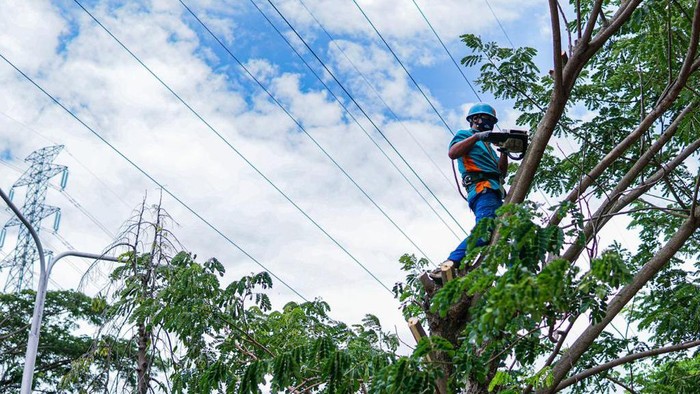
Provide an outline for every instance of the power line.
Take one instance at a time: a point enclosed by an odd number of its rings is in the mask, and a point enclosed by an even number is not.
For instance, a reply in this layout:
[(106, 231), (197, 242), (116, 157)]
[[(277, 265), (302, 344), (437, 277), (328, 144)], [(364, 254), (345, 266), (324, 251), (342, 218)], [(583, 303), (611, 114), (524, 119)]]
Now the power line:
[[(87, 166), (84, 164), (74, 155), (72, 153), (68, 147), (64, 147), (64, 152), (70, 156), (75, 162), (92, 176), (104, 189), (108, 191), (127, 208), (131, 208), (131, 206), (122, 198), (120, 194), (116, 192)], [(41, 138), (55, 145), (59, 145), (59, 143), (47, 137), (41, 133), (24, 123), (1, 111), (0, 110), (0, 115), (22, 126), (23, 128), (32, 132)]]
[[(56, 186), (53, 184), (49, 184), (49, 187), (59, 192), (85, 216), (90, 220), (112, 240), (117, 236), (105, 227), (97, 218), (88, 211), (74, 198), (69, 194), (68, 194), (66, 190)], [(8, 162), (2, 158), (0, 158), (0, 163), (18, 172), (22, 173), (23, 171), (20, 167)]]
[(417, 82), (410, 73), (388, 43), (383, 37), (377, 29), (373, 23), (356, 0), (352, 0), (353, 2), (371, 26), (375, 32), (386, 46), (400, 65), (417, 88), (431, 107), (436, 114), (451, 134), (454, 136), (455, 134), (444, 119), (432, 102), (427, 96)]
[[(161, 79), (144, 63), (115, 36), (81, 4), (78, 0), (74, 0), (92, 19), (126, 51), (170, 92), (217, 136), (242, 159), (264, 179), (290, 203), (322, 232), (376, 281), (389, 292), (393, 295), (393, 292), (367, 268), (310, 216), (288, 196), (280, 189), (251, 162), (227, 140), (208, 122)], [(257, 80), (243, 65), (234, 55), (234, 58), (255, 81)], [(187, 6), (181, 0), (180, 3), (196, 18), (197, 18)], [(264, 90), (276, 101), (272, 95), (263, 87)], [(278, 102), (281, 108), (286, 111)], [(263, 85), (258, 82), (261, 87)]]
[[(404, 231), (372, 198), (326, 150), (317, 142), (291, 113), (283, 108), (282, 109), (299, 128), (348, 179), (383, 215), (420, 253), (430, 261), (428, 256)], [(205, 30), (211, 34), (214, 39), (218, 42), (227, 53), (232, 54), (229, 48), (216, 36), (211, 31), (206, 24), (204, 24), (188, 7), (188, 10), (199, 22)], [(357, 121), (342, 103), (324, 83), (325, 86), (336, 100), (357, 123)], [(251, 1), (258, 10), (275, 29), (281, 36), (281, 34), (257, 5)], [(264, 89), (273, 100), (281, 107), (281, 103), (273, 97), (269, 90)], [(239, 65), (248, 72), (245, 66), (239, 62)], [(314, 75), (320, 80), (322, 79), (314, 72)], [(256, 80), (262, 89), (264, 86)], [(310, 68), (307, 62), (304, 63)], [(298, 52), (294, 52), (301, 57)], [(252, 77), (252, 73), (247, 74)], [(289, 45), (289, 42), (285, 40)]]
[(78, 117), (74, 112), (69, 109), (37, 83), (1, 53), (0, 57), (40, 91), (66, 112), (116, 153), (130, 164), (142, 174), (158, 186), (167, 194), (218, 234), (268, 273), (303, 300), (308, 302), (308, 300), (295, 289), (285, 282), (246, 251), (212, 224), (174, 194), (165, 186), (154, 178), (134, 162), (108, 141), (104, 137)]
[(91, 221), (99, 228), (112, 240), (116, 239), (116, 234), (113, 233), (93, 215), (88, 211), (74, 198), (64, 189), (57, 188), (53, 185), (49, 185), (54, 188), (59, 190), (69, 202)]
[(426, 16), (421, 8), (416, 1), (417, 0), (412, 0), (417, 9), (432, 31), (440, 43), (443, 48), (450, 58), (478, 100), (481, 102), (482, 100), (474, 87), (464, 73), (462, 69), (457, 63), (457, 62), (448, 49)]
[[(283, 111), (326, 155), (348, 178), (352, 179), (318, 143), (307, 133), (305, 129), (274, 96), (220, 40), (198, 17), (182, 0), (178, 0), (183, 6), (224, 49), (246, 73), (270, 98), (276, 105), (280, 107)], [(228, 145), (246, 161), (250, 165), (294, 206), (309, 220), (356, 263), (383, 287), (393, 295), (393, 292), (380, 280), (363, 264), (323, 228), (292, 200), (240, 153), (227, 141), (221, 137), (224, 142)]]
[(288, 21), (284, 16), (270, 0), (267, 0), (270, 4), (293, 31), (298, 38), (302, 41), (305, 46), (321, 64), (328, 73), (355, 104), (377, 131), (386, 140), (389, 145), (424, 186), (435, 199), (438, 203), (463, 231), (466, 232), (459, 223), (441, 201), (410, 165), (397, 149), (374, 122), (354, 98), (325, 64), (308, 44)]
[[(46, 233), (47, 232), (51, 234), (69, 250), (71, 251), (76, 250), (69, 242), (56, 231), (47, 228), (42, 226), (42, 230)], [(78, 275), (82, 275), (83, 273), (73, 261), (71, 258), (64, 258), (68, 263)], [(56, 251), (58, 250), (54, 245), (45, 238), (43, 238), (41, 242), (47, 245), (51, 250)]]
[(494, 11), (489, 1), (490, 0), (484, 0), (488, 7), (492, 15), (493, 15), (497, 22), (500, 28), (504, 34), (509, 43), (510, 43), (511, 47), (514, 47), (514, 45), (510, 39), (510, 38), (500, 21), (500, 20), (497, 15)]
[(451, 187), (453, 186), (452, 181), (439, 165), (435, 161), (432, 156), (428, 153), (420, 142), (406, 126), (404, 123), (383, 98), (364, 74), (355, 64), (342, 47), (336, 43), (335, 39), (321, 22), (307, 6), (303, 0), (298, 0), (299, 2), (306, 11), (319, 26), (329, 39), (331, 44), (339, 51), (365, 83), (389, 112), (389, 113), (401, 126), (404, 130), (447, 182)]
[[(273, 23), (255, 2), (251, 0), (251, 2), (271, 26), (306, 66), (317, 79), (358, 126), (389, 162), (399, 173), (403, 178), (422, 199), (449, 230), (458, 238), (459, 237), (430, 204), (392, 160), (381, 146), (376, 142), (342, 101), (337, 96), (289, 41), (284, 35)], [(378, 128), (367, 114), (350, 95), (351, 100), (357, 105), (365, 116), (375, 127), (380, 134), (386, 139), (384, 135)], [(331, 75), (340, 86), (340, 83), (332, 73)], [(341, 88), (349, 95), (349, 94), (341, 84)], [(326, 67), (324, 63), (317, 57), (318, 60)]]

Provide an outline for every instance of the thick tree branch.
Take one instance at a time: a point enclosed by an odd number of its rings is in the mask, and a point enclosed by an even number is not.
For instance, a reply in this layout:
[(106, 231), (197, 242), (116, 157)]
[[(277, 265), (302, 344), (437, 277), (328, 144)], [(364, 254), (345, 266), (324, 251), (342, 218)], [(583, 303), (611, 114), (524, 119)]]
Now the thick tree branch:
[(587, 44), (590, 39), (595, 28), (599, 12), (602, 8), (603, 0), (596, 0), (591, 10), (591, 12), (585, 25), (583, 33), (579, 41), (579, 45), (582, 45), (583, 42)]
[(608, 370), (623, 364), (635, 361), (639, 359), (655, 356), (672, 352), (688, 349), (693, 347), (700, 346), (700, 340), (695, 340), (669, 346), (631, 354), (586, 370), (578, 374), (564, 380), (558, 385), (556, 390), (559, 391), (580, 381), (594, 375)]
[[(583, 178), (581, 183), (574, 188), (563, 201), (575, 202), (576, 198), (592, 185), (597, 178), (616, 160), (621, 157), (626, 150), (642, 137), (658, 118), (671, 106), (689, 77), (691, 72), (700, 67), (700, 62), (692, 62), (691, 66), (687, 69), (684, 67), (674, 83), (672, 88), (666, 91), (665, 96), (650, 112), (632, 133), (631, 133), (616, 146)], [(700, 34), (700, 6), (696, 8), (695, 21), (693, 35), (696, 39)], [(564, 218), (560, 215), (554, 215), (550, 221), (549, 225), (556, 225)], [(697, 39), (694, 41), (692, 55), (697, 49)]]
[(581, 39), (582, 33), (581, 28), (582, 30), (581, 19), (581, 9), (580, 0), (576, 0), (576, 4), (577, 24), (577, 38), (578, 36), (577, 42)]
[(627, 2), (621, 6), (609, 21), (608, 26), (600, 30), (590, 42), (589, 47), (595, 51), (596, 51), (625, 23), (636, 9), (641, 3), (641, 0), (632, 0)]
[(629, 284), (623, 287), (619, 292), (610, 302), (605, 316), (599, 323), (591, 325), (579, 336), (569, 349), (555, 365), (552, 371), (553, 383), (551, 387), (538, 391), (542, 393), (553, 394), (560, 383), (578, 360), (587, 350), (604, 329), (619, 313), (622, 309), (637, 293), (645, 285), (668, 263), (700, 226), (700, 222), (697, 218), (698, 213), (696, 212), (680, 226), (676, 232), (658, 252), (638, 271)]
[[(688, 157), (700, 149), (700, 138), (689, 145), (672, 160), (646, 180), (643, 184), (629, 192), (619, 197), (612, 206), (608, 207), (605, 213), (597, 212), (592, 218), (597, 224), (595, 228), (587, 225), (584, 229), (584, 232), (588, 238), (593, 234), (593, 229), (599, 229), (606, 224), (614, 214), (619, 212), (625, 207), (640, 197), (650, 189), (668, 173), (685, 161)], [(576, 245), (574, 244), (566, 251), (562, 257), (570, 261), (574, 261), (581, 252), (584, 245)]]
[(553, 74), (554, 84), (553, 88), (555, 92), (560, 90), (562, 87), (562, 77), (563, 61), (561, 57), (561, 32), (559, 20), (558, 0), (549, 0), (550, 15), (552, 31), (553, 58), (554, 64)]
[[(669, 127), (659, 138), (635, 163), (622, 178), (597, 210), (593, 216), (595, 218), (602, 218), (608, 214), (617, 201), (651, 161), (656, 154), (670, 141), (677, 131), (681, 122), (689, 112), (697, 107), (697, 103), (691, 103), (677, 116)], [(580, 253), (585, 245), (578, 245), (574, 244), (564, 253), (564, 258), (574, 261)], [(588, 223), (583, 230), (587, 240), (594, 232), (603, 226), (595, 220)], [(674, 165), (678, 165), (683, 161), (674, 160)], [(552, 217), (554, 219), (560, 215)]]
[[(595, 42), (588, 43), (588, 38), (585, 34), (575, 47), (570, 59), (562, 70), (561, 84), (557, 85), (556, 78), (558, 78), (556, 63), (562, 61), (556, 59), (560, 51), (560, 42), (557, 13), (555, 0), (550, 0), (550, 13), (552, 17), (553, 39), (557, 40), (553, 47), (555, 51), (555, 83), (549, 105), (538, 127), (525, 157), (514, 178), (513, 185), (505, 202), (512, 203), (518, 203), (523, 202), (529, 191), (534, 177), (534, 173), (540, 163), (555, 127), (563, 113), (570, 94), (576, 79), (585, 65), (600, 48), (610, 36), (617, 32), (642, 0), (629, 0), (616, 14), (611, 21), (611, 25), (603, 30), (607, 33), (596, 38)], [(592, 15), (593, 21), (589, 21), (586, 29), (592, 31), (598, 13), (595, 9)], [(601, 8), (602, 1), (596, 1), (595, 7)]]

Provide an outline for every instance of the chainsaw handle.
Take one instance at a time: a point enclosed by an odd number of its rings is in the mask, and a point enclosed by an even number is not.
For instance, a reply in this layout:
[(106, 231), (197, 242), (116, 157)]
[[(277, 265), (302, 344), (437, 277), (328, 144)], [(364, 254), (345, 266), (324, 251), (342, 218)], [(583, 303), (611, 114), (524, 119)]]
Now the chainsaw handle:
[(517, 154), (514, 154), (509, 151), (507, 151), (507, 154), (509, 158), (513, 160), (518, 161), (523, 159), (525, 154), (525, 151), (521, 152)]

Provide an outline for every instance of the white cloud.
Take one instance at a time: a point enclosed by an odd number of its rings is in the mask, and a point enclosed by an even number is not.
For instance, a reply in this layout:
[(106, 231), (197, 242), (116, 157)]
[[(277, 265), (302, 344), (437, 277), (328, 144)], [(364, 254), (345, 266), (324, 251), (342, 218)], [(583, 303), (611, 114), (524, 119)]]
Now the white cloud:
[(58, 11), (47, 2), (36, 3), (19, 0), (11, 0), (0, 4), (0, 26), (6, 26), (0, 32), (0, 50), (4, 56), (10, 59), (27, 72), (34, 73), (42, 70), (49, 65), (45, 60), (48, 56), (53, 56), (59, 44), (60, 37), (67, 32), (68, 26), (66, 21), (62, 19)]
[[(354, 323), (367, 311), (379, 315), (388, 327), (404, 327), (395, 300), (229, 148), (88, 17), (71, 4), (62, 12), (41, 2), (10, 1), (0, 4), (0, 51), (71, 108), (77, 115), (253, 256), (310, 299), (319, 295), (331, 303), (334, 317)], [(182, 8), (173, 2), (155, 1), (147, 6), (131, 4), (112, 9), (101, 3), (91, 12), (252, 163), (389, 286), (402, 278), (396, 261), (402, 253), (417, 251), (266, 95), (217, 49), (201, 41)], [(197, 3), (195, 9), (232, 46), (238, 43), (258, 48), (255, 56), (241, 60), (290, 110), (328, 152), (435, 262), (440, 262), (459, 241), (445, 226), (331, 97), (297, 69), (285, 69), (254, 42), (240, 42), (251, 7), (210, 1)], [(474, 221), (448, 178), (451, 174), (445, 151), (449, 136), (406, 76), (351, 3), (308, 1), (308, 5), (337, 37), (337, 41), (404, 123), (397, 123), (332, 44), (318, 51), (321, 56), (331, 56), (328, 63), (389, 139), (467, 230)], [(154, 185), (6, 65), (0, 62), (0, 83), (6, 93), (0, 96), (0, 111), (27, 125), (0, 116), (0, 142), (19, 159), (49, 143), (31, 129), (68, 148), (56, 161), (69, 166), (72, 175), (67, 191), (114, 232), (147, 190), (152, 202), (158, 194)], [(445, 60), (412, 3), (396, 8), (396, 3), (384, 0), (360, 3), (410, 67), (430, 67)], [(227, 279), (261, 269), (166, 194), (165, 205), (180, 225), (175, 231), (186, 247), (204, 258), (216, 256), (228, 267)], [(467, 24), (477, 30), (493, 26), (484, 6), (476, 18), (472, 9), (481, 2), (447, 1), (421, 5), (445, 39), (454, 41)], [(62, 235), (79, 250), (98, 251), (111, 241), (62, 196), (50, 191), (50, 203), (64, 208)], [(452, 228), (456, 226), (354, 106), (349, 106), (365, 128)], [(282, 11), (302, 28), (302, 35), (322, 43), (325, 38), (296, 1), (279, 2)], [(453, 125), (461, 122), (463, 109), (442, 106), (438, 97), (431, 98)], [(491, 1), (506, 22), (516, 17), (518, 8), (505, 1)], [(55, 281), (66, 287), (78, 284), (71, 267), (56, 272)], [(274, 292), (277, 305), (295, 297), (278, 282)], [(3, 190), (12, 184), (18, 174), (0, 170)], [(61, 38), (73, 23), (79, 34), (62, 43)], [(422, 145), (421, 150), (407, 134), (407, 128)], [(446, 174), (434, 167), (424, 149)], [(529, 0), (517, 6), (532, 6)]]

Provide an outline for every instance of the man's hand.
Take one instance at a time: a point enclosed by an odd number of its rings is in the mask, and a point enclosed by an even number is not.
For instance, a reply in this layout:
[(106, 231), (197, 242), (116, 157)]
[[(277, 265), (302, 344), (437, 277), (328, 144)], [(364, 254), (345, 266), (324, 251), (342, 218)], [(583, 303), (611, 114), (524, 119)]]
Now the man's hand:
[(488, 139), (491, 135), (492, 132), (490, 131), (480, 131), (482, 132), (478, 132), (474, 133), (474, 137), (478, 140), (480, 141), (484, 141)]

